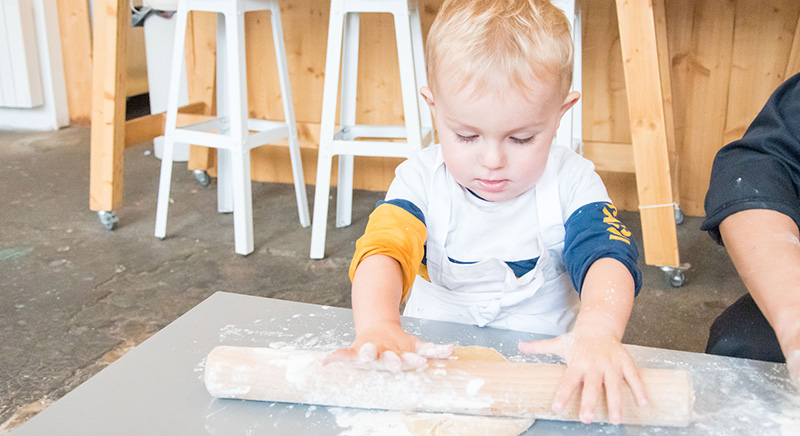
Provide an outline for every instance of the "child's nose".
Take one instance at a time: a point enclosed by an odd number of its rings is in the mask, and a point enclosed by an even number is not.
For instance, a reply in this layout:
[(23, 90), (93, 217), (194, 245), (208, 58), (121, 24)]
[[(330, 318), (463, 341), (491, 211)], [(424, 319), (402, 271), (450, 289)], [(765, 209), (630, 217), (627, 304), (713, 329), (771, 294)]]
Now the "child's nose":
[(506, 163), (506, 156), (503, 148), (501, 144), (487, 144), (484, 148), (481, 154), (481, 165), (489, 169), (496, 169), (504, 167)]

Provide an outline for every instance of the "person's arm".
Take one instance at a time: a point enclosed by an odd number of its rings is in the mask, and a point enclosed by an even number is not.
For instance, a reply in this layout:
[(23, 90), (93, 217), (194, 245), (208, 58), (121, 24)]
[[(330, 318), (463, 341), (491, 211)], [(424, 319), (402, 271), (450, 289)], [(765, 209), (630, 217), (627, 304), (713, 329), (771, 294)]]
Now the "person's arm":
[(722, 239), (733, 262), (746, 287), (770, 324), (774, 329), (787, 362), (789, 373), (795, 385), (800, 387), (800, 243), (798, 227), (794, 220), (784, 214), (772, 210), (752, 209), (739, 212), (729, 216), (723, 220), (719, 227)]
[(526, 353), (556, 354), (565, 359), (568, 367), (559, 385), (553, 404), (553, 410), (559, 413), (582, 382), (580, 414), (581, 420), (586, 423), (592, 422), (600, 390), (605, 386), (610, 422), (617, 424), (621, 421), (623, 383), (629, 385), (639, 405), (647, 404), (647, 397), (637, 368), (632, 358), (621, 342), (634, 300), (634, 281), (627, 267), (617, 260), (610, 258), (601, 258), (593, 263), (587, 273), (583, 283), (581, 308), (573, 331), (552, 339), (519, 344), (520, 350)]
[(403, 294), (403, 274), (400, 262), (388, 255), (375, 254), (361, 259), (353, 274), (352, 301), (356, 338), (350, 348), (339, 350), (329, 355), (324, 362), (345, 361), (353, 362), (365, 367), (396, 372), (424, 367), (428, 358), (443, 359), (451, 355), (454, 349), (452, 344), (443, 345), (424, 342), (403, 330), (400, 318), (399, 307)]
[(400, 263), (392, 257), (378, 254), (364, 258), (357, 267), (352, 284), (352, 304), (356, 336), (350, 350), (357, 350), (367, 343), (375, 344), (379, 355), (388, 350), (399, 355), (403, 352), (415, 352), (419, 339), (405, 332), (401, 325), (399, 308), (403, 292), (403, 278)]
[(427, 234), (421, 211), (409, 202), (395, 200), (381, 203), (371, 215), (364, 235), (356, 242), (356, 249), (350, 270), (352, 281), (352, 304), (356, 337), (350, 348), (339, 350), (329, 356), (326, 362), (341, 360), (352, 361), (374, 368), (396, 371), (416, 368), (424, 365), (427, 358), (446, 358), (452, 353), (453, 346), (425, 343), (402, 329), (399, 309), (401, 301), (413, 284), (424, 252), (424, 244)]

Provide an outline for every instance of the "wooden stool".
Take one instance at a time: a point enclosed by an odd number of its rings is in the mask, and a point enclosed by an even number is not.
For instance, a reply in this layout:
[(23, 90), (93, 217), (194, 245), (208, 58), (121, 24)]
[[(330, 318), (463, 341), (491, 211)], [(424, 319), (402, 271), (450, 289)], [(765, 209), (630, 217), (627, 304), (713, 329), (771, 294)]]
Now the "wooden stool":
[[(324, 258), (332, 160), (334, 155), (339, 155), (336, 224), (337, 228), (351, 224), (353, 177), (353, 156), (408, 157), (431, 142), (433, 135), (431, 115), (419, 92), (419, 88), (427, 84), (425, 69), (421, 26), (416, 0), (332, 0), (328, 35), (319, 150), (310, 258)], [(359, 27), (359, 13), (391, 13), (394, 18), (405, 122), (404, 126), (355, 125)], [(341, 67), (341, 84), (340, 129), (335, 131), (337, 94)], [(405, 137), (405, 142), (393, 142), (369, 140), (356, 140), (360, 138), (396, 139)]]
[[(234, 212), (235, 253), (246, 255), (253, 251), (252, 201), (249, 150), (288, 137), (298, 210), (302, 227), (310, 226), (310, 220), (289, 80), (278, 0), (178, 0), (178, 6), (165, 133), (155, 230), (155, 237), (165, 238), (174, 148), (175, 142), (184, 142), (218, 149), (218, 211), (223, 212)], [(217, 118), (180, 128), (176, 127), (179, 89), (184, 52), (185, 35), (188, 12), (194, 10), (218, 13), (217, 36)], [(244, 12), (266, 9), (270, 11), (284, 112), (285, 122), (248, 119), (244, 35)]]

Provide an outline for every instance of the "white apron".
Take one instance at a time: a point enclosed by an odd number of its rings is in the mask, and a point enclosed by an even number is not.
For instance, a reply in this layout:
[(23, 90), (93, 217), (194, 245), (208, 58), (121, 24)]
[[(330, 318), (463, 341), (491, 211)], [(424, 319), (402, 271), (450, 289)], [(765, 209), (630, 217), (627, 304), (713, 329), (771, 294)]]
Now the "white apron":
[(455, 263), (449, 260), (445, 246), (450, 220), (451, 202), (454, 195), (463, 195), (463, 190), (448, 173), (439, 152), (430, 192), (426, 221), (428, 236), (426, 249), (427, 267), (430, 282), (418, 276), (412, 288), (404, 312), (406, 316), (555, 335), (563, 334), (572, 328), (580, 303), (562, 261), (565, 231), (562, 217), (556, 176), (552, 165), (548, 164), (541, 178), (535, 186), (536, 207), (540, 227), (538, 235), (540, 256), (534, 269), (519, 278), (505, 262), (495, 258), (471, 264)]

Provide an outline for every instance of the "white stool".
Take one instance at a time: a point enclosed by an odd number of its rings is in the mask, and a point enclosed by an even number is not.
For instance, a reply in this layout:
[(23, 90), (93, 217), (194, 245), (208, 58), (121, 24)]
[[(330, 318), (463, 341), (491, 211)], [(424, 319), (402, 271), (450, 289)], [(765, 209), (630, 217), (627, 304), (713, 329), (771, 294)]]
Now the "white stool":
[[(334, 155), (339, 155), (336, 227), (344, 227), (351, 223), (353, 177), (353, 156), (407, 157), (431, 142), (433, 135), (431, 115), (419, 92), (420, 87), (426, 85), (422, 33), (416, 0), (332, 0), (331, 4), (321, 122), (319, 151), (310, 258), (324, 258), (332, 160)], [(394, 18), (405, 126), (355, 125), (357, 78), (359, 26), (359, 13), (391, 13)], [(341, 85), (340, 130), (335, 132), (336, 104), (341, 66)], [(406, 142), (364, 141), (356, 138), (377, 138), (392, 139), (405, 138)]]
[[(252, 199), (249, 150), (288, 137), (298, 210), (302, 227), (310, 226), (310, 221), (288, 73), (278, 0), (178, 0), (178, 6), (169, 95), (155, 229), (155, 237), (165, 238), (174, 148), (176, 141), (218, 148), (218, 211), (223, 212), (234, 212), (235, 253), (246, 255), (253, 251)], [(218, 12), (217, 37), (217, 117), (211, 120), (179, 128), (176, 127), (179, 88), (184, 57), (184, 49), (187, 15), (190, 10)], [(270, 13), (285, 118), (285, 122), (248, 119), (244, 34), (244, 12), (269, 9)]]

